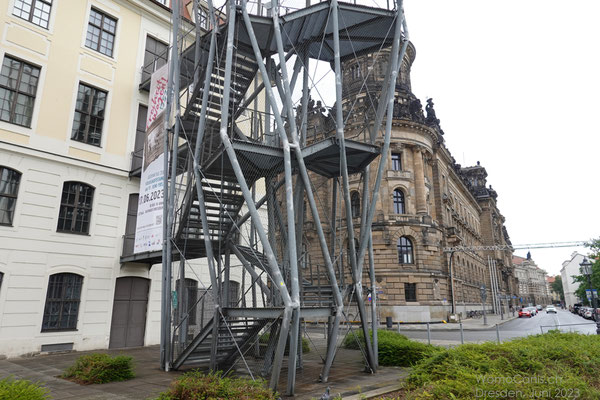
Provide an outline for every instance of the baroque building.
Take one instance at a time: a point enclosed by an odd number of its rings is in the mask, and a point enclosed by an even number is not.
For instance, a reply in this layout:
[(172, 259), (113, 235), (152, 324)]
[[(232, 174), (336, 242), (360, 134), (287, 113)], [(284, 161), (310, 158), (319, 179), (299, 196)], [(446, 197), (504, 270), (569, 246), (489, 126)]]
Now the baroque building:
[[(514, 303), (517, 289), (512, 262), (512, 252), (504, 218), (497, 207), (497, 192), (487, 185), (487, 172), (479, 162), (475, 166), (463, 167), (455, 161), (444, 140), (444, 133), (436, 116), (432, 99), (428, 99), (425, 108), (411, 90), (410, 71), (416, 55), (415, 47), (410, 43), (401, 65), (399, 78), (395, 90), (390, 153), (385, 155), (385, 169), (372, 226), (372, 240), (376, 273), (379, 318), (391, 317), (395, 321), (428, 321), (447, 319), (450, 314), (461, 314), (482, 308), (481, 289), (485, 285), (487, 309), (499, 311), (501, 298), (505, 307)], [(369, 125), (374, 119), (375, 110), (383, 86), (389, 53), (384, 50), (377, 54), (363, 54), (343, 62), (345, 137), (350, 140), (369, 141)], [(315, 141), (334, 135), (334, 108), (329, 110), (319, 103), (311, 103), (312, 112), (308, 122), (307, 141)], [(315, 174), (311, 176), (318, 190), (322, 213), (332, 216), (332, 220), (344, 214), (344, 204), (337, 192), (338, 182), (329, 183)], [(365, 195), (362, 184), (366, 178), (375, 181), (376, 167), (372, 166), (368, 173), (350, 175), (352, 217), (357, 236), (360, 231)], [(344, 249), (348, 248), (346, 229), (327, 223), (322, 228), (332, 236), (332, 246), (338, 252), (344, 271), (349, 271)], [(304, 246), (313, 267), (324, 263), (319, 253), (310, 249), (317, 239), (310, 214), (306, 219), (305, 240)], [(507, 249), (483, 251), (444, 252), (445, 248), (459, 246), (481, 246), (504, 245)], [(378, 135), (373, 142), (380, 146), (384, 139)], [(364, 272), (363, 281), (368, 282), (368, 274)]]
[(515, 275), (518, 281), (519, 293), (519, 305), (523, 306), (532, 305), (544, 305), (551, 304), (552, 298), (548, 287), (547, 276), (547, 272), (539, 267), (532, 259), (528, 251), (527, 257), (523, 258), (518, 256), (513, 256), (513, 263), (515, 267)]

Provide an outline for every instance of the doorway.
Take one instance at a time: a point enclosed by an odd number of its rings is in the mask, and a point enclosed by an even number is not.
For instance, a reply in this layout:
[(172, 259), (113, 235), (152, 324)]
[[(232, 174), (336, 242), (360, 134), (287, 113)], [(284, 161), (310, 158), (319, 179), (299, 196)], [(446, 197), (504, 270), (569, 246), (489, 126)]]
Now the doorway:
[(116, 279), (116, 284), (110, 334), (109, 348), (139, 347), (144, 345), (145, 327), (150, 280), (138, 277), (122, 277)]

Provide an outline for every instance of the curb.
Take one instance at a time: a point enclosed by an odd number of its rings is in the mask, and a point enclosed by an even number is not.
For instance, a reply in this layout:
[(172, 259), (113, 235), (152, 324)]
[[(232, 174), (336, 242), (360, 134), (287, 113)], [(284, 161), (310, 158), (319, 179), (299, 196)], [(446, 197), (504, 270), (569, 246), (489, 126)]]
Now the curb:
[[(519, 317), (510, 317), (510, 318), (498, 321), (497, 323), (493, 323), (486, 325), (482, 324), (477, 326), (465, 326), (463, 323), (463, 331), (474, 331), (492, 329), (497, 325), (502, 325), (508, 322), (518, 318)], [(434, 331), (438, 332), (443, 331), (460, 331), (460, 327), (458, 323), (450, 323), (447, 325), (452, 325), (452, 327), (444, 328), (437, 328), (435, 323), (430, 325), (430, 331)], [(402, 327), (400, 324), (400, 334), (403, 330), (416, 331), (427, 331), (426, 323), (422, 325), (415, 325)], [(395, 325), (391, 330), (397, 331), (397, 325)]]
[(402, 383), (395, 383), (397, 384), (390, 385), (362, 393), (356, 394), (351, 396), (343, 397), (343, 400), (361, 400), (374, 398), (374, 397), (383, 395), (387, 393), (399, 390), (404, 386)]

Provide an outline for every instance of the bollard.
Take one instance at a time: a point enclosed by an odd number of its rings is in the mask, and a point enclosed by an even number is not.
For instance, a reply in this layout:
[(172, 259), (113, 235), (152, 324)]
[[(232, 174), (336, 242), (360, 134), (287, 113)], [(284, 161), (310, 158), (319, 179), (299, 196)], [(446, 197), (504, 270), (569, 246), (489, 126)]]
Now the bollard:
[(543, 326), (540, 326), (541, 333), (543, 334), (544, 333), (543, 330)]
[(430, 324), (431, 323), (427, 322), (427, 333), (428, 343), (430, 346), (431, 342), (431, 337)]
[(500, 342), (499, 326), (498, 324), (497, 324), (496, 325), (497, 340), (499, 344)]
[(464, 344), (464, 338), (463, 325), (461, 321), (460, 324), (460, 330), (461, 344)]
[(400, 332), (400, 322), (398, 322), (397, 331), (399, 334)]
[(386, 325), (387, 329), (392, 329), (393, 327), (393, 323), (392, 318), (391, 316), (387, 316), (386, 319)]

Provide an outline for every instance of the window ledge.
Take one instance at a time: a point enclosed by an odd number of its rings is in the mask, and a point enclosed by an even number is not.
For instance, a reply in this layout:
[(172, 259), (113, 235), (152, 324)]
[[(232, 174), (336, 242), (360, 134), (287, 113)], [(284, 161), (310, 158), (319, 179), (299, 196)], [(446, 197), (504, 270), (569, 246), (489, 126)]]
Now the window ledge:
[(85, 151), (90, 152), (96, 153), (100, 155), (104, 153), (104, 150), (102, 146), (98, 146), (79, 141), (75, 140), (76, 139), (69, 138), (69, 146), (76, 149)]
[(75, 329), (42, 329), (40, 333), (46, 333), (63, 332), (78, 332), (78, 329), (74, 328)]
[(92, 236), (88, 233), (78, 232), (68, 231), (60, 230), (56, 230), (56, 233), (65, 234), (72, 234), (82, 236)]

